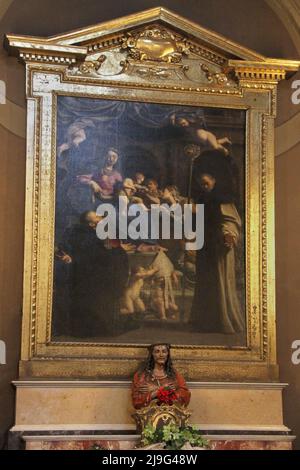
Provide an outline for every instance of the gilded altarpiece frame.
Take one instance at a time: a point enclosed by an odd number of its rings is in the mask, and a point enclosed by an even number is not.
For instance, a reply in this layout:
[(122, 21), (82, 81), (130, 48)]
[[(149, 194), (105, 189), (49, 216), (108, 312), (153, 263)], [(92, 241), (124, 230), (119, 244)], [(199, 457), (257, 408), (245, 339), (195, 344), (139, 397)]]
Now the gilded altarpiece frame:
[(269, 59), (202, 28), (160, 7), (106, 23), (49, 38), (42, 38), (6, 35), (6, 48), (26, 63), (27, 117), (27, 159), (23, 325), (20, 378), (129, 378), (145, 354), (145, 345), (78, 341), (54, 341), (51, 336), (51, 317), (53, 280), (55, 201), (57, 100), (59, 96), (79, 97), (121, 101), (244, 110), (246, 117), (245, 173), (245, 275), (246, 297), (246, 340), (243, 346), (178, 345), (173, 348), (173, 357), (179, 370), (190, 380), (269, 381), (277, 380), (275, 321), (274, 193), (274, 121), (276, 114), (276, 94), (278, 82), (288, 74), (299, 69), (299, 62)]

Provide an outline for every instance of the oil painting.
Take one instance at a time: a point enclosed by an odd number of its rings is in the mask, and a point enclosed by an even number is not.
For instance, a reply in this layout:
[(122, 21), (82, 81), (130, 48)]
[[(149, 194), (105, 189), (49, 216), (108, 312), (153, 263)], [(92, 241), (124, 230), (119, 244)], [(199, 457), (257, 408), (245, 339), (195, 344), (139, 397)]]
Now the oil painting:
[[(60, 95), (57, 99), (57, 130), (54, 270), (51, 337), (56, 342), (79, 342), (134, 344), (165, 342), (182, 345), (242, 346), (246, 344), (245, 297), (245, 151), (246, 115), (244, 110), (118, 100), (95, 99)], [(175, 224), (186, 219), (185, 205), (191, 207), (191, 222), (195, 225), (195, 206), (203, 206), (203, 243), (200, 249), (188, 249), (185, 229), (181, 237), (175, 236)], [(119, 217), (122, 210), (120, 201), (126, 202), (127, 220), (125, 231), (119, 224), (114, 235), (102, 240), (97, 230), (107, 207), (112, 206)], [(133, 218), (130, 214), (141, 209), (148, 229), (135, 238), (127, 229)], [(150, 213), (154, 208), (159, 209), (159, 222), (166, 214), (170, 224), (169, 236), (165, 236), (161, 227), (155, 231)], [(176, 205), (180, 213), (171, 211)]]

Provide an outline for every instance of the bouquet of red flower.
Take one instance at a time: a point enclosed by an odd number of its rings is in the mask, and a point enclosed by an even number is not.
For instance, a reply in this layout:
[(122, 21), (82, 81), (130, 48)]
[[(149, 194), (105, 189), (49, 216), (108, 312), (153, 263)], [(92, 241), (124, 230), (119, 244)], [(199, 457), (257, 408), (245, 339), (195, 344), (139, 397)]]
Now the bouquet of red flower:
[(177, 396), (175, 391), (169, 387), (167, 386), (165, 387), (160, 387), (157, 392), (158, 405), (163, 404), (172, 405), (174, 401), (178, 400), (177, 399)]

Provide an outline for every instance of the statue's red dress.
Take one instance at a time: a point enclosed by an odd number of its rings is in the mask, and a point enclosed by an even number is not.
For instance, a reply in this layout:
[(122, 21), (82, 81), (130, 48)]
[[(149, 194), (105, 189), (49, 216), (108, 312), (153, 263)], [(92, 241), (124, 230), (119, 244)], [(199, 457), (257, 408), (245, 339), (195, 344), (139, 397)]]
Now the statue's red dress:
[(188, 406), (190, 399), (190, 392), (187, 387), (186, 383), (183, 377), (177, 372), (175, 372), (175, 377), (167, 377), (163, 379), (158, 380), (154, 377), (144, 372), (140, 373), (136, 372), (133, 379), (132, 390), (132, 398), (133, 404), (136, 409), (142, 408), (148, 406), (153, 398), (151, 398), (151, 391), (147, 392), (141, 392), (139, 388), (142, 385), (149, 385), (153, 390), (158, 387), (166, 387), (171, 385), (175, 385), (175, 391), (177, 398), (176, 402), (182, 405)]

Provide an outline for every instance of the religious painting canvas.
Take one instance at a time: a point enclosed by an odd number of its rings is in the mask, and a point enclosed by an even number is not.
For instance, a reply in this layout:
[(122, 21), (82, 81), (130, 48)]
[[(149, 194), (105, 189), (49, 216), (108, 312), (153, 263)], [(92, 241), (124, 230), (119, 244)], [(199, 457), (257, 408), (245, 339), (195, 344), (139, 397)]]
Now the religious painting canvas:
[[(245, 297), (245, 148), (246, 118), (244, 110), (63, 96), (58, 96), (57, 111), (56, 197), (53, 295), (51, 335), (54, 341), (132, 344), (145, 344), (164, 341), (180, 345), (242, 346), (246, 344)], [(198, 216), (203, 239), (197, 246)], [(111, 215), (115, 215), (115, 227), (108, 227)]]

